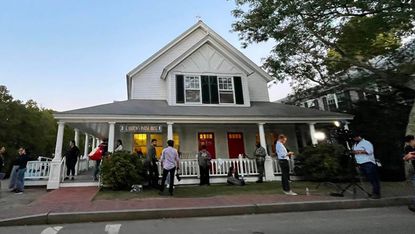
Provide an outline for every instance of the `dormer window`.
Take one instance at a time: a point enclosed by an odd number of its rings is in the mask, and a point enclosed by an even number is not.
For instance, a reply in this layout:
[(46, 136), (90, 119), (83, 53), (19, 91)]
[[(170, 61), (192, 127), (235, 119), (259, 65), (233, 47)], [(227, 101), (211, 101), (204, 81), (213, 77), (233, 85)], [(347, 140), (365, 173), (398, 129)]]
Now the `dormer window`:
[(233, 81), (233, 77), (218, 77), (218, 81), (219, 87), (218, 85), (219, 91), (220, 103), (234, 103), (234, 94)]
[(225, 105), (234, 104), (243, 105), (244, 101), (241, 77), (226, 76), (188, 75), (176, 75), (176, 104), (211, 104), (218, 105), (223, 104)]
[(185, 76), (185, 97), (186, 103), (200, 103), (200, 77), (198, 76)]

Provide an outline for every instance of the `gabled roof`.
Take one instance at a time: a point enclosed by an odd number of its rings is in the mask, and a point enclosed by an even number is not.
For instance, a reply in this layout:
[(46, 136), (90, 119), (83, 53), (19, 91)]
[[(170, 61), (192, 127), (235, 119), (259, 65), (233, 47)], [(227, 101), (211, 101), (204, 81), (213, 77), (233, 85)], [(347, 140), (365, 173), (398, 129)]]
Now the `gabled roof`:
[(207, 33), (205, 34), (223, 46), (229, 52), (233, 55), (240, 59), (245, 64), (253, 70), (258, 72), (265, 80), (270, 81), (272, 80), (272, 77), (242, 53), (223, 38), (213, 30), (206, 25), (203, 21), (199, 20), (198, 22), (176, 38), (143, 62), (129, 72), (126, 77), (127, 78), (127, 82), (128, 98), (130, 98), (130, 94), (131, 78), (138, 73), (143, 70), (152, 63), (165, 53), (183, 40), (198, 29), (201, 29)]
[(201, 40), (190, 48), (185, 52), (177, 58), (174, 60), (164, 68), (160, 78), (165, 79), (170, 71), (193, 54), (195, 52), (203, 46), (207, 44), (208, 44), (216, 50), (222, 52), (221, 54), (225, 57), (231, 61), (239, 68), (248, 76), (252, 74), (253, 72), (254, 71), (245, 65), (234, 59), (233, 56), (228, 56), (226, 52), (221, 48), (222, 46), (213, 38), (208, 35)]

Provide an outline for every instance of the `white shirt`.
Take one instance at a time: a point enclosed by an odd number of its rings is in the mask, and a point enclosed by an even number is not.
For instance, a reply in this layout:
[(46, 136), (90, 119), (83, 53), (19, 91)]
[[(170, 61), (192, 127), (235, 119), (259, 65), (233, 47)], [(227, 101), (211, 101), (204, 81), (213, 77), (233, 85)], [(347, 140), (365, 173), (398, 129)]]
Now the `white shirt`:
[(365, 151), (369, 154), (355, 154), (356, 163), (359, 164), (361, 164), (369, 162), (376, 164), (375, 158), (374, 155), (374, 149), (372, 144), (368, 141), (364, 139), (363, 139), (357, 143), (353, 146), (353, 150), (356, 151)]
[(118, 151), (122, 151), (123, 149), (123, 147), (124, 146), (120, 145), (113, 151), (117, 152)]
[(279, 141), (278, 140), (275, 147), (276, 149), (277, 158), (280, 160), (287, 160), (289, 159), (288, 154), (288, 152), (284, 145)]

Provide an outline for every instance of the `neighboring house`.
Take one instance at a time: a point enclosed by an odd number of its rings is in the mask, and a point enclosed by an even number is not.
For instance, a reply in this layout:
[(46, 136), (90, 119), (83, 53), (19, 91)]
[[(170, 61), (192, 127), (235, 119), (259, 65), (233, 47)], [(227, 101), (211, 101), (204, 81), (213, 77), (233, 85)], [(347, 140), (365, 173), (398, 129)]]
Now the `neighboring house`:
[(278, 101), (281, 103), (295, 105), (302, 107), (326, 111), (339, 112), (350, 113), (354, 107), (354, 104), (362, 100), (379, 100), (379, 97), (376, 95), (369, 94), (357, 88), (350, 88), (338, 90), (334, 87), (329, 89), (321, 90), (317, 87), (301, 92), (305, 95), (290, 96)]
[(273, 79), (253, 62), (201, 21), (193, 26), (127, 74), (127, 100), (85, 108), (56, 113), (55, 117), (59, 122), (55, 162), (61, 158), (61, 153), (64, 125), (75, 127), (78, 138), (80, 132), (84, 132), (87, 140), (93, 139), (94, 145), (97, 139), (108, 138), (109, 151), (113, 151), (115, 140), (122, 139), (125, 150), (146, 154), (152, 138), (158, 140), (157, 154), (160, 154), (168, 139), (174, 139), (176, 145), (183, 157), (194, 158), (202, 145), (206, 145), (212, 157), (221, 159), (236, 158), (241, 154), (253, 154), (256, 142), (260, 142), (272, 156), (274, 142), (279, 134), (285, 134), (289, 137), (288, 146), (294, 152), (309, 142), (317, 143), (314, 134), (315, 124), (352, 119), (351, 115), (307, 109), (268, 101), (267, 83)]

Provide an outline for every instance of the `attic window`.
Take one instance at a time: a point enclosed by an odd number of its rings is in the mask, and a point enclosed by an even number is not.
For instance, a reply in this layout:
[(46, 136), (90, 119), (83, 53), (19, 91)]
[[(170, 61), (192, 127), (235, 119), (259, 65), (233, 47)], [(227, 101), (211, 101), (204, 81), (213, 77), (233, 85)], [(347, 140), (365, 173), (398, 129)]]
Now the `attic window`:
[(199, 76), (186, 76), (185, 79), (185, 97), (186, 103), (200, 103), (200, 80)]
[(234, 96), (233, 81), (233, 77), (218, 77), (218, 83), (219, 95), (220, 103), (234, 103)]

